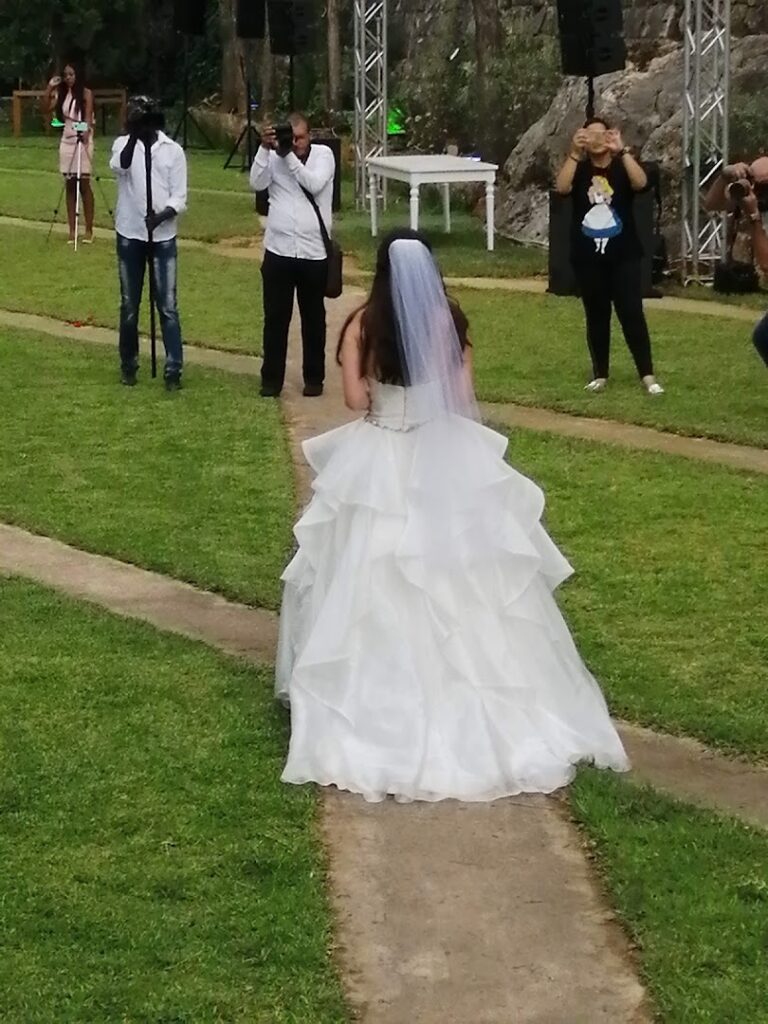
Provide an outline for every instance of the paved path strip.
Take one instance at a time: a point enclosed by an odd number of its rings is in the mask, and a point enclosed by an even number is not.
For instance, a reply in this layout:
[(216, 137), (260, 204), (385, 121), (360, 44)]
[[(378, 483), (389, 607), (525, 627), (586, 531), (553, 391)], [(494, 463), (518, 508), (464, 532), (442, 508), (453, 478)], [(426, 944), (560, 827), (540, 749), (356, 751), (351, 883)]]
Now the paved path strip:
[[(85, 552), (54, 539), (33, 534), (17, 527), (0, 524), (0, 574), (26, 577), (129, 618), (140, 618), (156, 627), (194, 639), (256, 664), (273, 664), (279, 623), (275, 612), (234, 603), (218, 595), (107, 556)], [(768, 768), (729, 758), (692, 739), (662, 734), (626, 722), (616, 723), (633, 762), (633, 778), (712, 811), (739, 818), (768, 829)]]
[(162, 629), (202, 641), (227, 653), (261, 664), (273, 664), (277, 639), (277, 618), (274, 613), (234, 603), (218, 595), (198, 589), (190, 585), (109, 557), (85, 552), (53, 539), (32, 534), (16, 527), (0, 524), (0, 574), (24, 576), (65, 592), (71, 596), (92, 602), (122, 616), (140, 619)]
[[(323, 789), (324, 831), (330, 861), (331, 883), (347, 996), (366, 1024), (590, 1024), (639, 1024), (652, 1020), (645, 994), (636, 974), (625, 935), (613, 918), (583, 854), (581, 839), (562, 802), (538, 796), (505, 800), (488, 805), (453, 802), (367, 805), (360, 797)], [(284, 392), (283, 405), (294, 450), (299, 497), (303, 502), (310, 494), (310, 473), (299, 452), (302, 441), (352, 417), (343, 404), (339, 375), (330, 373), (323, 401), (300, 398), (299, 340), (293, 335), (289, 361), (289, 385)], [(329, 308), (329, 333), (336, 332), (359, 297), (349, 294)]]
[[(647, 427), (610, 420), (586, 417), (509, 403), (482, 403), (481, 410), (485, 420), (502, 428), (512, 429), (521, 428), (613, 444), (633, 449), (659, 452), (694, 459), (749, 472), (768, 473), (768, 450), (750, 446), (679, 435)], [(87, 325), (79, 327), (45, 316), (0, 309), (0, 325), (48, 334), (55, 338), (80, 341), (116, 348), (116, 333), (113, 329)], [(259, 376), (260, 358), (252, 355), (226, 352), (187, 343), (184, 355), (188, 363), (244, 375)], [(346, 415), (337, 405), (324, 404), (324, 424), (333, 425), (335, 416)], [(344, 308), (343, 302), (357, 302), (363, 298), (364, 292), (348, 289), (344, 299), (337, 301)], [(330, 303), (331, 316), (335, 306)]]
[[(716, 317), (755, 324), (762, 314), (759, 310), (724, 302), (691, 299), (675, 296), (665, 296), (658, 299), (647, 299), (643, 301), (647, 310), (658, 310)], [(445, 277), (447, 286), (451, 288), (465, 288), (488, 291), (502, 291), (532, 294), (547, 294), (548, 282), (544, 277), (519, 278)], [(230, 258), (251, 261), (261, 259), (262, 253), (259, 235), (254, 235), (253, 244), (233, 244), (227, 238), (215, 243), (180, 237), (179, 242), (180, 247), (201, 249)], [(0, 215), (0, 224), (20, 227), (33, 230), (48, 231), (49, 222)], [(372, 278), (372, 273), (358, 268), (349, 256), (347, 262), (347, 276), (351, 284), (366, 287)], [(96, 228), (93, 233), (97, 239), (103, 239), (111, 242), (114, 238), (114, 230), (105, 228)], [(55, 230), (62, 233), (67, 230), (65, 225), (56, 225)], [(196, 191), (216, 192), (210, 189)]]

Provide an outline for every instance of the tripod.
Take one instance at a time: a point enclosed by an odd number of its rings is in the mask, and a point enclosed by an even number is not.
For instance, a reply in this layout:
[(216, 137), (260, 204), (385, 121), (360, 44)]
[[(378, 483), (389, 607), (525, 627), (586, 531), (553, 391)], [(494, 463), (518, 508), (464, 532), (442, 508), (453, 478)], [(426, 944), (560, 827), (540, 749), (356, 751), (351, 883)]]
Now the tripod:
[(147, 211), (147, 230), (148, 234), (147, 253), (147, 263), (149, 278), (148, 286), (150, 309), (150, 340), (151, 362), (151, 376), (154, 380), (157, 375), (157, 344), (156, 333), (157, 329), (155, 301), (156, 297), (155, 273), (154, 234), (151, 219), (154, 213), (152, 190), (152, 142), (148, 139), (144, 141), (146, 179)]
[(586, 117), (588, 121), (595, 116), (595, 95), (594, 78), (590, 75), (587, 79), (587, 92), (588, 94), (586, 110)]
[(246, 147), (242, 155), (241, 171), (248, 171), (253, 163), (256, 151), (260, 142), (260, 136), (258, 131), (252, 123), (252, 111), (253, 107), (251, 81), (246, 71), (244, 61), (241, 56), (240, 61), (241, 71), (245, 83), (246, 95), (246, 124), (236, 141), (224, 165), (224, 169), (229, 168), (236, 154), (245, 141)]
[[(49, 241), (60, 211), (63, 198), (65, 194), (68, 181), (74, 176), (77, 182), (76, 189), (75, 231), (74, 248), (76, 252), (78, 247), (82, 173), (82, 152), (81, 148), (84, 144), (83, 133), (77, 132), (77, 146), (72, 158), (56, 205), (45, 241)], [(103, 185), (101, 176), (96, 174), (95, 179), (99, 186), (100, 192), (107, 210), (114, 224), (114, 214)]]
[(188, 123), (191, 122), (210, 150), (214, 148), (209, 138), (190, 110), (189, 103), (189, 71), (188, 38), (185, 34), (183, 52), (183, 114), (172, 136), (174, 141), (178, 141), (178, 136), (182, 132), (182, 148), (186, 151), (188, 147)]

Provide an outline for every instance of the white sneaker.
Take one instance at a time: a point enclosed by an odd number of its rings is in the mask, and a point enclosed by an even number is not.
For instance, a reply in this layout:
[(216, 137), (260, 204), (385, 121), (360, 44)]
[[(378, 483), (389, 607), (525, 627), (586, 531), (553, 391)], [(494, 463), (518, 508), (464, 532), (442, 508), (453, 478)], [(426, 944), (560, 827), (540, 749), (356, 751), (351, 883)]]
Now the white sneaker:
[(644, 388), (649, 395), (660, 395), (665, 393), (664, 388), (657, 382), (654, 380), (649, 383), (642, 382)]
[(584, 390), (593, 393), (603, 392), (607, 385), (607, 379), (603, 378), (596, 378), (585, 385)]

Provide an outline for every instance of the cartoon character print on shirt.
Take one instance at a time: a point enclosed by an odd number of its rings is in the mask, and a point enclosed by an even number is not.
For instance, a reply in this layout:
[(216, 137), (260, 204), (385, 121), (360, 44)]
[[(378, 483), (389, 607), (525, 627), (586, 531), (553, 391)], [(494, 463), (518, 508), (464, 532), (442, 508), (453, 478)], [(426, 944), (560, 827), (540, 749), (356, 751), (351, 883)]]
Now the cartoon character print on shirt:
[(586, 236), (593, 239), (598, 253), (605, 254), (608, 241), (622, 232), (623, 224), (620, 217), (612, 207), (612, 198), (615, 192), (606, 177), (599, 175), (594, 175), (587, 195), (592, 205), (582, 221), (582, 233)]

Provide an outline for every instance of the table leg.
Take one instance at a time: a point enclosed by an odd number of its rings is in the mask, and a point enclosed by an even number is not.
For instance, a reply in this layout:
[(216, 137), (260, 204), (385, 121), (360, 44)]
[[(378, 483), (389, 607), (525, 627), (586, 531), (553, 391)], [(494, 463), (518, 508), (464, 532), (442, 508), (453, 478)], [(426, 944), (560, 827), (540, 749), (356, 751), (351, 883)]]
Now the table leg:
[(450, 193), (450, 186), (448, 183), (444, 183), (442, 187), (445, 225), (445, 232), (449, 234), (451, 233), (451, 216)]
[(412, 230), (418, 230), (419, 223), (420, 185), (412, 185), (410, 191), (410, 226)]
[(487, 251), (494, 251), (495, 227), (495, 183), (488, 182), (486, 185), (486, 204), (487, 238)]
[(371, 233), (372, 237), (378, 236), (378, 185), (377, 176), (372, 169), (369, 173), (369, 195), (371, 226)]

